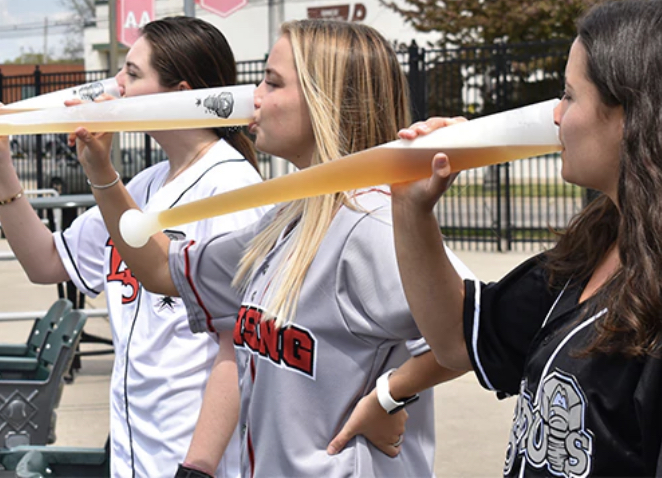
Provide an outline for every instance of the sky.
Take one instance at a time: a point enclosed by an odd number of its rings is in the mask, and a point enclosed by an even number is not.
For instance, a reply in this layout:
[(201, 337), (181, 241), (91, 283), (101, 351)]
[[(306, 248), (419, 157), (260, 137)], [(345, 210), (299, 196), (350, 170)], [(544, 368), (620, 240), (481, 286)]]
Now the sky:
[(66, 28), (54, 25), (59, 22), (66, 22), (71, 14), (58, 0), (0, 0), (0, 63), (20, 56), (23, 52), (27, 53), (31, 50), (36, 53), (43, 53), (45, 40), (44, 29), (45, 19), (48, 18), (48, 34), (46, 40), (46, 45), (50, 56), (61, 57)]

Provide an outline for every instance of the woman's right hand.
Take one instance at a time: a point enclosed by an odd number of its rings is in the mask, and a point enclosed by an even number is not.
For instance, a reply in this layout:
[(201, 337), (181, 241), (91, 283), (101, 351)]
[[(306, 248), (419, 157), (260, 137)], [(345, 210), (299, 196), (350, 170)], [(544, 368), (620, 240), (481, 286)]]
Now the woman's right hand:
[[(68, 140), (69, 146), (76, 145), (78, 159), (86, 174), (91, 183), (96, 184), (107, 184), (115, 180), (117, 174), (112, 164), (110, 155), (113, 133), (92, 133), (83, 127), (78, 127), (75, 131), (69, 135)], [(95, 103), (114, 99), (116, 98), (105, 93), (94, 99)], [(69, 107), (78, 105), (84, 102), (79, 99), (75, 99), (65, 101), (65, 105)]]
[[(458, 173), (451, 173), (450, 161), (443, 152), (439, 152), (431, 160), (431, 177), (422, 180), (391, 185), (393, 201), (427, 212), (432, 210), (440, 198), (450, 186)], [(468, 121), (462, 117), (449, 118), (445, 117), (432, 117), (423, 122), (414, 123), (409, 127), (401, 130), (398, 134), (401, 139), (411, 140), (430, 133), (435, 130), (461, 122)]]

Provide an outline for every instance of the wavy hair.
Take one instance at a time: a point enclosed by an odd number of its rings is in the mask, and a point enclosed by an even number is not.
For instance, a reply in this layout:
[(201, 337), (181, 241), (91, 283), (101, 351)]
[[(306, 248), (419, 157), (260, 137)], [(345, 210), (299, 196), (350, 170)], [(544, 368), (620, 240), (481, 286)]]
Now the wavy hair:
[(661, 345), (662, 324), (660, 317), (662, 304), (662, 111), (662, 0), (622, 0), (603, 3), (590, 10), (578, 21), (578, 38), (588, 53), (587, 76), (596, 86), (602, 101), (607, 107), (622, 106), (624, 115), (623, 136), (620, 152), (620, 166), (618, 182), (618, 206), (603, 196), (594, 201), (575, 218), (555, 248), (549, 252), (551, 275), (557, 279), (587, 280), (610, 248), (616, 243), (619, 251), (621, 267), (597, 293), (596, 302), (609, 309), (597, 325), (597, 336), (586, 352), (622, 353), (626, 356), (639, 356), (656, 353)]
[[(319, 164), (396, 139), (398, 130), (410, 124), (409, 100), (407, 82), (393, 49), (377, 31), (365, 25), (346, 22), (322, 20), (303, 20), (284, 23), (280, 30), (291, 42), (297, 74), (310, 115), (316, 146), (311, 165)], [(282, 262), (276, 275), (279, 279), (268, 299), (267, 316), (276, 319), (276, 325), (281, 326), (292, 321), (296, 313), (296, 306), (306, 274), (329, 228), (335, 214), (342, 206), (354, 207), (348, 193), (337, 193), (295, 201), (284, 206), (271, 224), (255, 237), (243, 258), (234, 282), (235, 286), (245, 286), (283, 231), (294, 224), (287, 260)]]
[[(158, 74), (160, 83), (164, 87), (175, 87), (182, 81), (186, 81), (192, 89), (232, 86), (237, 84), (237, 70), (234, 55), (224, 35), (215, 27), (209, 23), (197, 18), (179, 16), (177, 17), (168, 17), (150, 22), (141, 29), (141, 35), (149, 44), (152, 50), (151, 65)], [(230, 128), (213, 128), (218, 137), (226, 140), (236, 149), (259, 171), (256, 153), (252, 142), (243, 132)]]

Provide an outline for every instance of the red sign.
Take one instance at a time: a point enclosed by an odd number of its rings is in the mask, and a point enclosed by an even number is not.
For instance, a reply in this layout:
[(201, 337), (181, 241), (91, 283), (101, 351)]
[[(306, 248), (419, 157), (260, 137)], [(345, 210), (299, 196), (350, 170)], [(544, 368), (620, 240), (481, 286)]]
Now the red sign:
[(248, 0), (196, 0), (200, 7), (206, 10), (226, 18), (243, 7), (248, 3)]
[(155, 0), (116, 0), (117, 17), (116, 28), (118, 41), (130, 48), (140, 35), (140, 29), (146, 24), (154, 20), (155, 16), (154, 9)]

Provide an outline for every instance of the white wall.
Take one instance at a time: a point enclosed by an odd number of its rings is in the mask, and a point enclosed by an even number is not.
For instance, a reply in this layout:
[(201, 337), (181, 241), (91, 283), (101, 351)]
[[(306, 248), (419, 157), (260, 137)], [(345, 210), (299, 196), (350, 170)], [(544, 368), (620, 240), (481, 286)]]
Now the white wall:
[[(438, 38), (438, 34), (417, 32), (410, 26), (405, 24), (401, 16), (380, 5), (378, 0), (289, 0), (284, 2), (284, 21), (308, 18), (308, 8), (325, 8), (328, 13), (333, 13), (328, 7), (345, 6), (351, 19), (356, 13), (360, 15), (364, 10), (365, 16), (361, 22), (377, 29), (388, 41), (400, 44), (410, 44), (413, 39), (421, 46), (425, 46), (429, 42), (433, 42)], [(237, 61), (262, 59), (269, 51), (269, 16), (267, 0), (249, 0), (248, 4), (226, 18), (207, 11), (196, 5), (196, 16), (212, 23), (224, 33), (234, 51)], [(107, 54), (92, 49), (94, 44), (105, 44), (109, 43), (108, 24), (108, 5), (97, 5), (97, 21), (95, 27), (90, 27), (85, 30), (85, 61), (86, 69), (107, 69)], [(156, 19), (168, 16), (183, 15), (184, 0), (155, 0)], [(120, 54), (120, 62), (124, 62), (124, 56)]]

